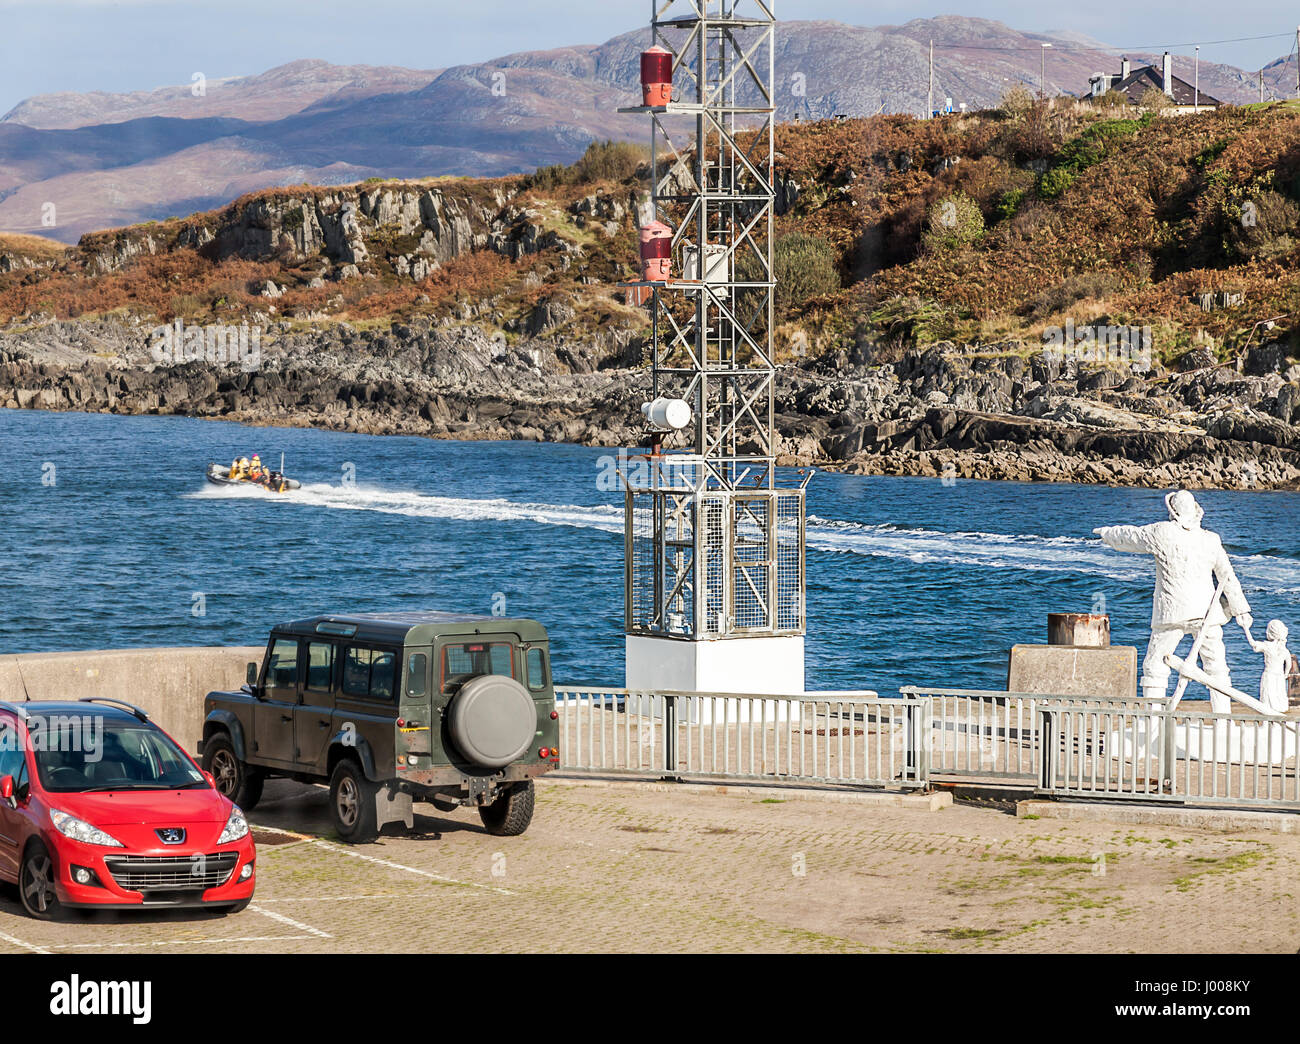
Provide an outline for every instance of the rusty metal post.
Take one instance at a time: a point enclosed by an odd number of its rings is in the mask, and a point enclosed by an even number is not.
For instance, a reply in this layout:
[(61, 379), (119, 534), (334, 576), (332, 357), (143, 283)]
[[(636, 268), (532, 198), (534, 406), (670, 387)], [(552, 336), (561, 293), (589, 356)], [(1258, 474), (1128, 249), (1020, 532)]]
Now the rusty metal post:
[(1110, 622), (1107, 614), (1061, 613), (1048, 614), (1048, 645), (1096, 648), (1109, 648), (1111, 643), (1110, 638)]

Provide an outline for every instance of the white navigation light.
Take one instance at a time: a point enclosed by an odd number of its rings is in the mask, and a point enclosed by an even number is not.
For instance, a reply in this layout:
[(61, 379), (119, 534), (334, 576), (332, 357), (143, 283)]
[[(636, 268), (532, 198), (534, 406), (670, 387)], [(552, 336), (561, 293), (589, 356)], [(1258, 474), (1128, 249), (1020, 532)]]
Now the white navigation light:
[(690, 406), (685, 400), (660, 397), (642, 405), (642, 412), (648, 425), (654, 430), (674, 431), (686, 428), (692, 421), (692, 411)]

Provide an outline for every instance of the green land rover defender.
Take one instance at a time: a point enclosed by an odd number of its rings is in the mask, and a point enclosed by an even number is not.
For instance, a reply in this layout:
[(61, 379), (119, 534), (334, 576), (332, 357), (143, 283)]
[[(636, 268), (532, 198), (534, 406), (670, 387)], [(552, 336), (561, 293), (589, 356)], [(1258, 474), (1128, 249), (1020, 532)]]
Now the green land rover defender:
[(558, 726), (546, 629), (536, 621), (429, 612), (321, 616), (280, 625), (272, 630), (262, 665), (248, 663), (247, 684), (237, 692), (210, 692), (205, 699), (202, 761), (222, 792), (247, 811), (259, 801), (265, 778), (278, 777), (329, 783), (332, 820), (341, 839), (356, 843), (373, 840), (388, 821), (413, 826), (413, 800), (427, 800), (443, 812), (474, 805), (489, 833), (517, 836), (528, 827), (534, 808), (534, 778), (558, 766)]

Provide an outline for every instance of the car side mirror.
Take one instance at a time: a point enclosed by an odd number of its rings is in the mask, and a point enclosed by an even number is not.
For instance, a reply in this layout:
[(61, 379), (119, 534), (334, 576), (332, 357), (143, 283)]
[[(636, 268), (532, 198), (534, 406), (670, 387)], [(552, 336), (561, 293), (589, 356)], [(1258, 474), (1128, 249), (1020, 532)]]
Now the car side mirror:
[(255, 688), (257, 683), (259, 670), (259, 665), (254, 662), (248, 662), (246, 666), (246, 684), (251, 688)]
[(7, 803), (13, 808), (15, 804), (14, 797), (14, 780), (11, 774), (0, 777), (0, 799)]

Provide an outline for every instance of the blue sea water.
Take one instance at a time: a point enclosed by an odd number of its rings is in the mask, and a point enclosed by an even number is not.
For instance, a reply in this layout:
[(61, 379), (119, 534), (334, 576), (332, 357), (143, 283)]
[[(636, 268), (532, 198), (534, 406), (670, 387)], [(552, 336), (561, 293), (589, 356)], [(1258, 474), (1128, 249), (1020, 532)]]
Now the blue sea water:
[[(275, 622), (322, 612), (428, 608), (488, 613), (503, 599), (505, 613), (542, 619), (552, 633), (556, 679), (572, 684), (622, 684), (622, 498), (599, 487), (601, 449), (513, 442), (468, 443), (248, 426), (188, 419), (0, 410), (0, 652), (177, 645), (260, 644)], [(1058, 485), (819, 475), (809, 485), (807, 680), (810, 688), (872, 688), (890, 694), (906, 683), (1005, 688), (1008, 648), (1017, 642), (1044, 642), (1049, 611), (1110, 612), (1115, 643), (1145, 645), (1152, 587), (1151, 560), (1106, 550), (1090, 533), (1099, 524), (1151, 522), (1164, 516), (1161, 491)], [(1300, 494), (1212, 492), (1202, 495), (1207, 525), (1222, 533), (1261, 624), (1274, 616), (1300, 628)], [(284, 497), (211, 486), (202, 477), (206, 464), (256, 452), (305, 482), (302, 490)], [(1239, 685), (1255, 692), (1261, 663), (1232, 626), (1229, 652)]]

